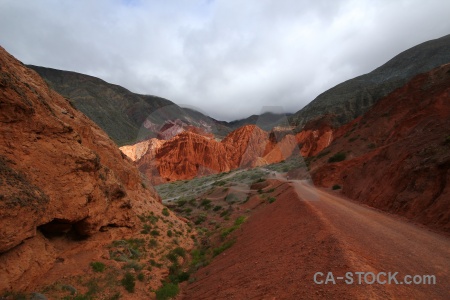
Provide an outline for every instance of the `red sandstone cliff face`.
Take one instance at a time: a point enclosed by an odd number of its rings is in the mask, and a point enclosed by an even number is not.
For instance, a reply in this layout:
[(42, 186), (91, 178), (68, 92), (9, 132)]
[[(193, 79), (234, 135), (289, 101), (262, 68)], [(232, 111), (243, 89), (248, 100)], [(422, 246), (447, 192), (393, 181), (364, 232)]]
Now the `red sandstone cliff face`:
[[(417, 76), (406, 85), (398, 89), (377, 103), (369, 112), (338, 130), (337, 137), (329, 148), (330, 154), (312, 164), (314, 182), (323, 186), (342, 185), (342, 192), (349, 197), (387, 211), (393, 212), (434, 227), (450, 231), (450, 68), (449, 63), (428, 73)], [(338, 163), (327, 163), (328, 158), (338, 152), (346, 153), (346, 160)]]
[(221, 143), (207, 137), (187, 131), (178, 135), (158, 148), (155, 153), (154, 157), (144, 155), (137, 163), (139, 169), (156, 183), (160, 180), (165, 181), (190, 179), (198, 176), (229, 171), (230, 167), (226, 155), (225, 149)]
[[(139, 235), (142, 225), (138, 216), (152, 212), (159, 216), (163, 207), (153, 188), (145, 183), (131, 161), (126, 158), (102, 130), (85, 116), (73, 108), (68, 101), (49, 88), (45, 82), (33, 71), (27, 68), (0, 47), (0, 260), (0, 293), (9, 290), (26, 290), (46, 284), (63, 276), (67, 278), (76, 274), (85, 275), (89, 269), (89, 258), (99, 258), (103, 252), (102, 247), (113, 240)], [(185, 224), (171, 214), (167, 217), (184, 231)], [(154, 285), (158, 285), (162, 274), (154, 274)], [(191, 241), (181, 237), (181, 243), (190, 248)], [(73, 257), (82, 254), (84, 260), (73, 261)]]
[(299, 145), (301, 155), (305, 157), (315, 156), (319, 153), (324, 149), (330, 145), (333, 140), (334, 136), (335, 128), (327, 122), (325, 117), (317, 120), (311, 121), (307, 124), (306, 124), (304, 129), (295, 136)]
[(253, 167), (257, 164), (257, 159), (264, 156), (264, 152), (268, 141), (268, 133), (254, 125), (246, 125), (232, 132), (223, 139), (222, 143), (226, 150), (228, 159), (232, 168), (244, 167), (242, 168)]
[(250, 168), (279, 162), (299, 153), (304, 156), (313, 156), (328, 146), (332, 141), (334, 129), (323, 119), (313, 121), (303, 131), (296, 135), (291, 134), (288, 130), (274, 130), (269, 133), (254, 125), (246, 125), (230, 133), (220, 142), (216, 141), (210, 134), (190, 128), (167, 141), (153, 139), (128, 146), (121, 147), (122, 152), (134, 160), (140, 171), (148, 177), (153, 184), (160, 184), (169, 181), (190, 179), (198, 176), (229, 171), (238, 168)]

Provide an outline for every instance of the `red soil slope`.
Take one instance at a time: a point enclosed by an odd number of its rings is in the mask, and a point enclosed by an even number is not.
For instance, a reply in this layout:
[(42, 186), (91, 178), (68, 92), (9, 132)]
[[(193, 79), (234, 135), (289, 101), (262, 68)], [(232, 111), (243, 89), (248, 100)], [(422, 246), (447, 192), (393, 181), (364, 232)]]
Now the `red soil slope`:
[[(450, 63), (428, 73), (417, 76), (406, 85), (398, 89), (377, 103), (369, 112), (342, 128), (336, 133), (337, 137), (328, 149), (330, 154), (312, 164), (314, 183), (328, 187), (337, 184), (341, 185), (343, 193), (352, 198), (375, 207), (398, 214), (442, 230), (450, 231)], [(346, 160), (338, 163), (327, 163), (328, 157), (339, 152), (346, 153)]]
[[(268, 188), (279, 186), (273, 194), (277, 200), (271, 204), (258, 206), (240, 229), (234, 232), (235, 244), (221, 254), (210, 264), (193, 275), (195, 281), (184, 288), (182, 299), (412, 299), (445, 299), (448, 295), (450, 273), (450, 239), (377, 211), (315, 188), (304, 182), (295, 181), (280, 186), (278, 182)], [(399, 272), (398, 280), (403, 282), (403, 276), (409, 274), (417, 275), (434, 274), (437, 278), (437, 285), (357, 284), (357, 276), (355, 272)], [(314, 284), (314, 276), (316, 272), (333, 273), (336, 279), (336, 284)], [(337, 279), (338, 276), (345, 276), (346, 272), (353, 272), (354, 284), (347, 284), (342, 280)]]

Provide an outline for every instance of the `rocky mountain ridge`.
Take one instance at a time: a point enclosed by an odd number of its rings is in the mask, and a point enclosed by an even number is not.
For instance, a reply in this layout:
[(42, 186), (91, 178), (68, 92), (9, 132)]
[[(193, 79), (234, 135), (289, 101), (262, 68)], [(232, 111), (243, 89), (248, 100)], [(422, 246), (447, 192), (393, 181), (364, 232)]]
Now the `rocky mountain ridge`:
[(160, 97), (133, 93), (120, 86), (108, 83), (98, 78), (78, 73), (37, 66), (28, 65), (47, 81), (50, 87), (71, 101), (74, 106), (85, 114), (101, 128), (120, 146), (138, 142), (152, 137), (163, 136), (168, 139), (172, 138), (169, 128), (177, 133), (184, 131), (184, 127), (193, 126), (222, 137), (230, 132), (229, 128), (224, 124), (197, 111), (180, 107), (171, 101)]
[(336, 128), (351, 121), (369, 110), (372, 105), (396, 89), (404, 85), (415, 75), (429, 71), (437, 67), (450, 62), (450, 34), (439, 38), (425, 42), (411, 48), (399, 54), (381, 66), (369, 73), (354, 78), (341, 83), (319, 95), (307, 105), (289, 118), (289, 122), (293, 125), (297, 126), (297, 131), (301, 131), (304, 125), (311, 120), (326, 115), (334, 115), (334, 121)]

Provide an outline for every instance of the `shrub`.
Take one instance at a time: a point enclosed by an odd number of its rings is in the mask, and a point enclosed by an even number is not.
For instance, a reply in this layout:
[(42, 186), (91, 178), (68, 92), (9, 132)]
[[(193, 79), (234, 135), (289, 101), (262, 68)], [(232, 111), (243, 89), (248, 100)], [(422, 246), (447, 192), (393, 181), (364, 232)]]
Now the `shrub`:
[(200, 204), (200, 206), (206, 206), (210, 204), (211, 202), (211, 200), (207, 199), (203, 199)]
[(179, 200), (177, 203), (178, 207), (180, 207), (184, 206), (187, 202), (187, 200)]
[(341, 189), (341, 186), (336, 184), (334, 186), (333, 184), (332, 190), (336, 190)]
[(182, 257), (184, 258), (186, 254), (186, 253), (185, 249), (181, 247), (176, 247), (178, 248), (172, 249), (174, 250), (170, 251), (178, 256)]
[(121, 281), (122, 286), (124, 286), (124, 287), (128, 292), (133, 293), (135, 289), (135, 278), (133, 274), (127, 272), (124, 276), (122, 280)]
[(149, 247), (152, 247), (153, 248), (157, 246), (158, 244), (157, 240), (153, 239), (152, 238), (149, 242)]
[(159, 300), (166, 300), (174, 297), (178, 294), (179, 290), (179, 288), (177, 284), (169, 283), (165, 282), (162, 287), (157, 290), (156, 291), (156, 299)]
[(164, 216), (169, 216), (170, 213), (169, 212), (167, 208), (163, 208), (162, 213)]
[(230, 212), (229, 210), (225, 210), (221, 212), (220, 217), (224, 217), (228, 215)]
[(106, 266), (105, 265), (104, 263), (100, 262), (91, 262), (90, 265), (92, 268), (94, 272), (102, 272), (104, 271)]
[(145, 277), (146, 276), (142, 273), (140, 273), (137, 275), (137, 279), (142, 282), (144, 281)]
[(178, 274), (177, 280), (179, 281), (177, 282), (183, 282), (188, 280), (190, 276), (191, 275), (187, 272), (180, 272), (182, 273)]
[(204, 222), (207, 218), (206, 214), (200, 214), (197, 218), (195, 222), (193, 223), (196, 225), (198, 225)]
[(173, 235), (172, 231), (170, 230), (167, 231), (167, 236), (170, 237), (174, 236)]
[(213, 257), (215, 257), (223, 252), (229, 248), (233, 245), (235, 241), (233, 240), (229, 241), (228, 241), (222, 244), (220, 247), (216, 248), (213, 249)]
[(148, 234), (150, 232), (151, 228), (151, 226), (147, 224), (144, 224), (143, 226), (143, 230), (140, 232), (143, 234)]
[(268, 202), (271, 203), (275, 202), (276, 200), (277, 199), (273, 197), (269, 197)]
[(221, 206), (215, 206), (213, 209), (213, 211), (218, 211), (223, 207)]
[(328, 161), (329, 163), (338, 162), (342, 161), (346, 159), (346, 154), (342, 152), (338, 152), (340, 153), (337, 153), (328, 159)]
[(153, 230), (149, 233), (153, 236), (159, 236), (160, 234), (158, 230)]
[(245, 216), (241, 216), (236, 219), (234, 224), (235, 226), (239, 226), (245, 222), (246, 218)]

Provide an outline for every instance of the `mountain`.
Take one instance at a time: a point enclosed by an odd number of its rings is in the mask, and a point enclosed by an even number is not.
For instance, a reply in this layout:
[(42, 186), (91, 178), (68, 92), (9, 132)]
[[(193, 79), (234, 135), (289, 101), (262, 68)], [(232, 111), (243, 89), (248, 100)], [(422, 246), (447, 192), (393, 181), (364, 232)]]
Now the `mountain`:
[[(70, 296), (70, 291), (75, 290), (80, 298), (112, 297), (118, 293), (128, 293), (121, 285), (105, 288), (107, 280), (119, 283), (126, 272), (124, 267), (127, 263), (142, 264), (149, 263), (141, 253), (148, 255), (167, 255), (175, 246), (167, 235), (153, 236), (155, 242), (151, 249), (143, 241), (149, 240), (148, 232), (143, 231), (151, 220), (164, 233), (171, 228), (181, 233), (177, 240), (178, 246), (191, 249), (193, 244), (187, 233), (188, 226), (162, 205), (159, 197), (128, 158), (122, 154), (113, 141), (93, 122), (73, 107), (71, 103), (51, 89), (38, 74), (21, 63), (0, 47), (0, 242), (0, 296), (7, 292), (29, 292), (45, 291), (49, 299), (62, 299)], [(136, 283), (136, 297), (141, 299), (150, 298), (149, 289), (157, 289), (168, 270), (168, 263), (161, 263), (161, 271), (153, 272), (150, 277), (144, 274), (144, 282)], [(92, 263), (107, 269), (110, 278), (93, 271)], [(82, 294), (88, 291), (87, 284), (93, 279), (96, 283), (96, 291), (91, 291), (89, 297)], [(69, 290), (54, 288), (61, 285), (70, 286)]]
[(169, 181), (186, 180), (205, 175), (221, 173), (240, 168), (251, 168), (279, 162), (296, 155), (310, 156), (316, 154), (329, 145), (332, 139), (333, 129), (323, 120), (309, 124), (316, 129), (307, 129), (296, 135), (289, 131), (278, 129), (267, 132), (255, 125), (245, 125), (228, 134), (222, 141), (215, 140), (212, 136), (204, 135), (198, 132), (185, 131), (168, 140), (161, 140), (154, 138), (131, 145), (120, 147), (121, 151), (135, 162), (140, 171), (147, 176), (153, 184), (159, 184)]
[(334, 115), (334, 123), (336, 127), (344, 124), (363, 114), (380, 99), (387, 95), (394, 90), (404, 85), (415, 75), (426, 72), (441, 65), (450, 62), (450, 34), (438, 39), (428, 41), (411, 48), (399, 54), (380, 67), (367, 74), (346, 81), (326, 91), (320, 95), (302, 109), (290, 117), (289, 122), (297, 127), (297, 131), (301, 130), (305, 123), (312, 119), (325, 115)]
[(256, 125), (262, 129), (268, 131), (272, 130), (275, 126), (286, 126), (288, 122), (287, 123), (287, 119), (291, 114), (286, 114), (266, 112), (260, 115), (252, 115), (246, 118), (229, 122), (221, 122), (225, 125), (233, 130), (246, 125)]
[(376, 103), (367, 113), (342, 127), (335, 132), (335, 138), (329, 147), (321, 153), (311, 165), (314, 183), (326, 187), (341, 186), (344, 195), (374, 207), (407, 217), (440, 230), (450, 231), (450, 63), (416, 76), (404, 86), (396, 90)]
[(132, 144), (145, 139), (158, 136), (170, 139), (173, 133), (178, 133), (188, 126), (193, 126), (203, 129), (220, 137), (231, 131), (222, 123), (191, 109), (182, 108), (167, 99), (155, 96), (135, 94), (120, 86), (108, 83), (98, 78), (78, 73), (30, 65), (29, 67), (43, 77), (50, 87), (68, 99), (71, 103), (99, 126), (119, 145)]

